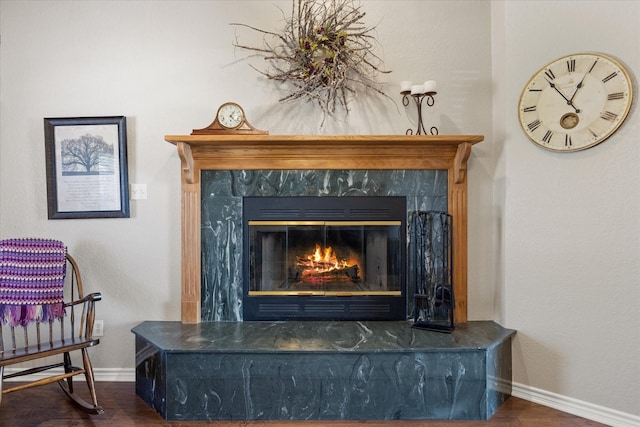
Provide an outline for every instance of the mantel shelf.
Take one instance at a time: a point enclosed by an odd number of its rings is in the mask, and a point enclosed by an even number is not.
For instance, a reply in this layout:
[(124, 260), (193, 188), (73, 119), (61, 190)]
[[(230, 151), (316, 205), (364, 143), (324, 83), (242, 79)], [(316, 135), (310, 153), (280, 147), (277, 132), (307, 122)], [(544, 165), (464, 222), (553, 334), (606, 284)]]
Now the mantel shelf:
[(182, 168), (182, 281), (181, 295), (183, 323), (200, 323), (201, 254), (200, 239), (200, 205), (201, 201), (200, 172), (206, 170), (352, 170), (360, 169), (415, 170), (443, 169), (448, 171), (448, 210), (453, 217), (454, 243), (454, 292), (456, 296), (455, 317), (456, 322), (467, 322), (467, 164), (473, 145), (484, 140), (482, 135), (283, 135), (246, 134), (226, 135), (167, 135), (164, 140), (176, 145)]
[(485, 138), (481, 135), (276, 135), (262, 134), (250, 135), (242, 134), (236, 135), (223, 134), (219, 135), (166, 135), (165, 140), (174, 144), (178, 142), (185, 142), (196, 145), (224, 145), (228, 143), (255, 145), (270, 143), (293, 144), (326, 144), (330, 145), (347, 144), (356, 146), (373, 144), (378, 145), (398, 144), (419, 145), (457, 145), (464, 142), (468, 142), (474, 144), (480, 142)]
[(482, 135), (438, 135), (434, 136), (358, 135), (166, 135), (165, 140), (177, 146), (182, 160), (187, 182), (196, 184), (199, 180), (197, 166), (200, 170), (281, 169), (448, 169), (453, 161), (454, 166), (453, 170), (456, 182), (463, 181), (471, 146), (483, 140)]

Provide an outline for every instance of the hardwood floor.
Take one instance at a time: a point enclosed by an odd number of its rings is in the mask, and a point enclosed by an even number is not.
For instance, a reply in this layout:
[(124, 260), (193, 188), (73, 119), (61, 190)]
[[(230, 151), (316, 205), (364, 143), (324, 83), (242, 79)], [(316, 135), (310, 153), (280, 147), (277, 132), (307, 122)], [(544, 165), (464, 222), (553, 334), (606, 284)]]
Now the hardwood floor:
[[(307, 422), (295, 421), (228, 421), (206, 422), (167, 422), (136, 395), (134, 382), (97, 382), (98, 401), (106, 411), (102, 415), (88, 415), (79, 410), (66, 396), (56, 383), (4, 395), (0, 410), (0, 426), (6, 427), (85, 426), (99, 427), (104, 426), (126, 427), (131, 426), (147, 426), (151, 427), (170, 426), (186, 427), (208, 425), (219, 427), (245, 427), (256, 426), (279, 427), (307, 426), (354, 427), (449, 427), (472, 426), (503, 427), (593, 427), (603, 425), (513, 397), (506, 402), (489, 421), (311, 421)], [(81, 390), (85, 388), (83, 383), (79, 382), (77, 388)]]

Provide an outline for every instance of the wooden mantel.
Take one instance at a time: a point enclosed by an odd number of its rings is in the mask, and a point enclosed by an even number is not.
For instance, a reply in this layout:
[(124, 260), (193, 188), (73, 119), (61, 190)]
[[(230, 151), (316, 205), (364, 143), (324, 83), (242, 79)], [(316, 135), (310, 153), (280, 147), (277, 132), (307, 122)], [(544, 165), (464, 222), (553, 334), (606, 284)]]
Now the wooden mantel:
[(305, 135), (166, 135), (165, 140), (176, 145), (181, 162), (182, 174), (182, 244), (181, 323), (199, 323), (201, 319), (201, 266), (200, 249), (201, 199), (200, 170), (210, 170), (287, 169), (291, 170), (420, 169), (448, 169), (448, 211), (453, 216), (454, 244), (454, 268), (455, 322), (467, 322), (467, 162), (473, 145), (485, 139), (480, 135), (395, 136), (375, 135), (345, 135), (341, 136)]

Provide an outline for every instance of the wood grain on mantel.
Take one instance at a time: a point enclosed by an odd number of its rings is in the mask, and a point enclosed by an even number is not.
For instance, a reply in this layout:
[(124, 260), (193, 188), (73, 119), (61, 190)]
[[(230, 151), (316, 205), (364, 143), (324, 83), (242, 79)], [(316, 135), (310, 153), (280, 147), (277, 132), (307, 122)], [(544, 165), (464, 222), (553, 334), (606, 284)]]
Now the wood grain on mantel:
[(183, 323), (200, 323), (200, 284), (201, 276), (200, 253), (200, 170), (218, 170), (279, 169), (289, 170), (422, 169), (448, 169), (448, 209), (453, 218), (454, 242), (454, 265), (455, 322), (467, 322), (467, 163), (473, 145), (482, 141), (484, 137), (480, 135), (330, 135), (166, 135), (165, 140), (176, 145), (181, 162), (182, 174), (182, 311), (181, 318)]

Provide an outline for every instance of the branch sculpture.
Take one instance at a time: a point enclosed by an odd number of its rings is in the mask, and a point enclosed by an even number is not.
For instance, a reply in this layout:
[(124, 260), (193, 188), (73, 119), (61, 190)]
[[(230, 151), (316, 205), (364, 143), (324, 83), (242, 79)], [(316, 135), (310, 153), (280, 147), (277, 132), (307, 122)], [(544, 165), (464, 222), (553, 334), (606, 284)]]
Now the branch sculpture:
[(289, 102), (299, 100), (311, 101), (318, 105), (326, 116), (333, 116), (336, 111), (336, 106), (340, 106), (348, 113), (348, 99), (360, 89), (370, 90), (389, 99), (375, 79), (378, 74), (391, 72), (382, 69), (382, 59), (372, 51), (376, 41), (372, 33), (376, 27), (367, 27), (361, 21), (365, 14), (350, 0), (293, 0), (292, 14), (290, 18), (285, 18), (285, 26), (281, 33), (266, 31), (246, 24), (232, 23), (231, 25), (245, 27), (263, 34), (263, 47), (253, 47), (239, 44), (236, 38), (235, 47), (255, 52), (271, 63), (271, 68), (265, 71), (252, 67), (267, 78), (291, 85), (291, 92), (278, 101)]

